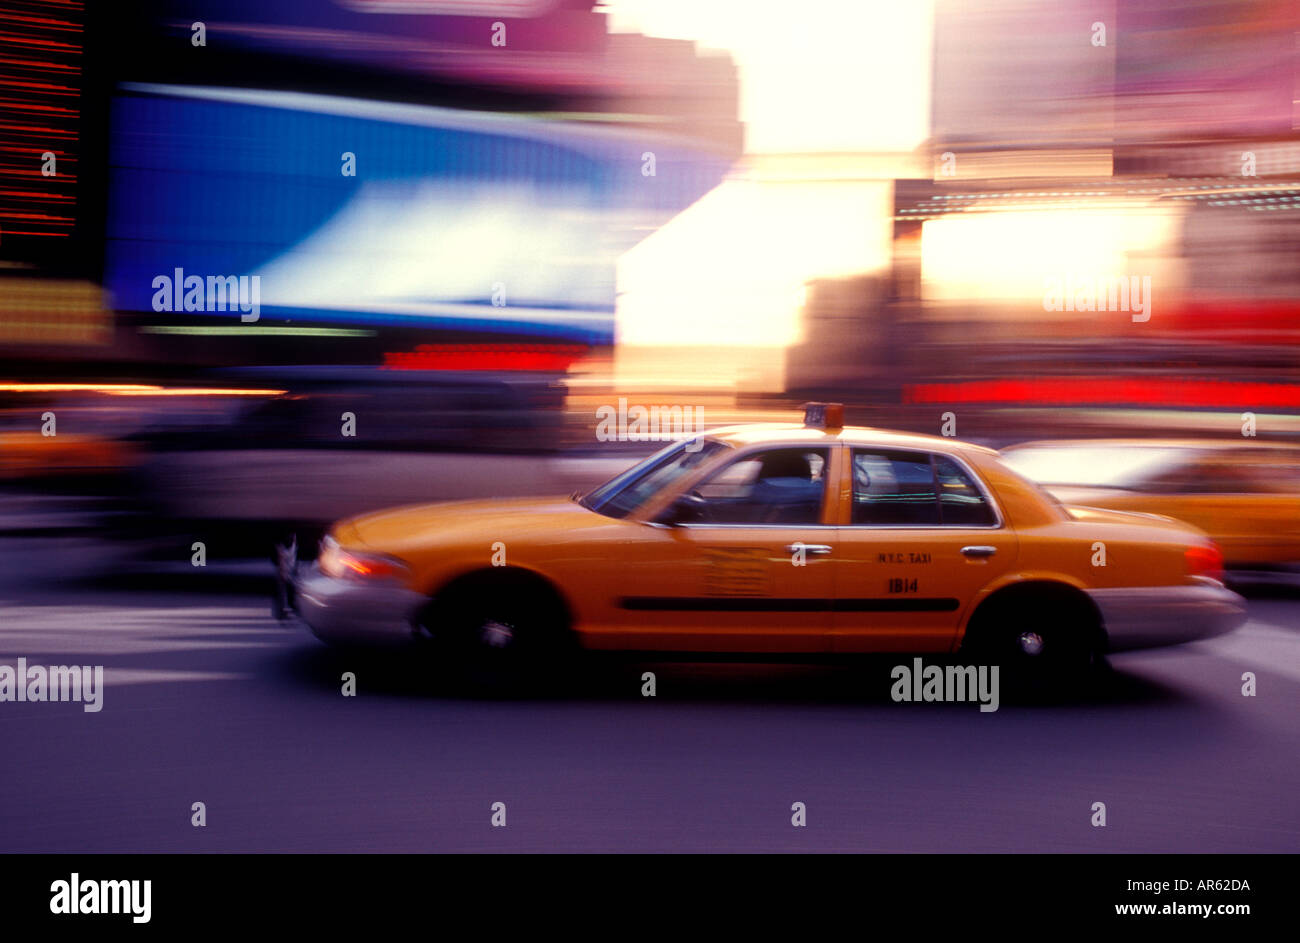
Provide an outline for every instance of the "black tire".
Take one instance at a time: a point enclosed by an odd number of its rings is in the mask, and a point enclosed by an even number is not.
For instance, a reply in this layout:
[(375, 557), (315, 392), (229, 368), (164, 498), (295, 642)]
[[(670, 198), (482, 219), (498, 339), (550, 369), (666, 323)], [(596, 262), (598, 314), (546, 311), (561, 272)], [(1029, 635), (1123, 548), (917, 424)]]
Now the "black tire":
[(1090, 601), (1071, 590), (1028, 589), (987, 601), (972, 617), (962, 647), (963, 654), (977, 663), (1000, 666), (1004, 684), (1013, 692), (1035, 695), (1076, 695), (1088, 687), (1098, 665), (1102, 664), (1102, 636), (1098, 616)]
[(420, 616), (420, 627), (440, 668), (449, 670), (458, 678), (481, 687), (517, 686), (530, 679), (541, 680), (554, 676), (553, 672), (574, 650), (567, 614), (562, 603), (544, 582), (534, 577), (503, 571), (471, 576), (459, 581), (440, 594)]

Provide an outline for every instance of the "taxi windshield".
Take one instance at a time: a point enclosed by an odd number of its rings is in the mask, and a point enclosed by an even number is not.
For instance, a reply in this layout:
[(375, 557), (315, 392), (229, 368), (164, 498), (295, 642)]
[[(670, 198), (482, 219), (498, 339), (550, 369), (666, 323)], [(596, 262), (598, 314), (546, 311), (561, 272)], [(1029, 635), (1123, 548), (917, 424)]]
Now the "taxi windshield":
[(607, 516), (621, 518), (626, 516), (655, 494), (696, 469), (707, 460), (728, 446), (715, 439), (697, 438), (671, 445), (642, 461), (581, 498), (583, 506)]

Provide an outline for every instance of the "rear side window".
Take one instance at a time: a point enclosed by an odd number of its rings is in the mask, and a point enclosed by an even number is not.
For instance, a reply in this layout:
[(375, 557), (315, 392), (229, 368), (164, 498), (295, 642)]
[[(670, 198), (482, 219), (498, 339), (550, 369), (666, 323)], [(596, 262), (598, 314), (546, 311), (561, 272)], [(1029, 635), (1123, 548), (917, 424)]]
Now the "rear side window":
[(988, 526), (996, 523), (995, 515), (983, 493), (963, 467), (946, 456), (901, 451), (852, 449), (853, 486), (852, 524), (871, 526)]
[(935, 455), (935, 467), (940, 497), (942, 524), (950, 526), (990, 526), (996, 522), (993, 511), (982, 493), (964, 469), (949, 457)]
[(1163, 494), (1233, 494), (1250, 493), (1257, 490), (1250, 481), (1246, 470), (1229, 461), (1207, 458), (1197, 462), (1181, 465), (1168, 473), (1151, 479), (1142, 490)]
[(1267, 493), (1294, 493), (1300, 490), (1300, 451), (1262, 450), (1248, 453), (1248, 457), (1234, 453), (1232, 457), (1237, 458), (1239, 471), (1249, 479), (1251, 490)]

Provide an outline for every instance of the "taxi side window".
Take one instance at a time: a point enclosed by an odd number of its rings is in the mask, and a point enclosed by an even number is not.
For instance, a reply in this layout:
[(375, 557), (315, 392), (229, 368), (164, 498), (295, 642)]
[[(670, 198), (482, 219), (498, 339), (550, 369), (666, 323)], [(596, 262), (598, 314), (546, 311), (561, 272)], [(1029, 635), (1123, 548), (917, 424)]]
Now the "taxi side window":
[(1165, 494), (1221, 494), (1248, 493), (1259, 489), (1251, 485), (1244, 471), (1223, 460), (1207, 459), (1197, 462), (1180, 466), (1152, 480), (1147, 490)]
[[(1247, 474), (1254, 490), (1272, 494), (1293, 493), (1300, 491), (1300, 452), (1262, 450), (1252, 456), (1253, 460), (1249, 465), (1239, 466), (1243, 474)], [(1223, 456), (1231, 459), (1237, 456)]]
[(935, 470), (939, 488), (942, 524), (946, 526), (989, 526), (996, 522), (994, 513), (984, 496), (966, 472), (950, 458), (935, 455)]
[(964, 469), (950, 458), (922, 453), (854, 449), (852, 453), (853, 483), (852, 521), (854, 525), (899, 526), (989, 526), (996, 523), (996, 518), (984, 495)]
[(736, 524), (820, 524), (829, 450), (797, 447), (773, 449), (750, 454), (728, 465), (696, 487), (696, 493), (704, 499), (703, 523)]
[(879, 451), (854, 449), (852, 453), (853, 487), (852, 523), (860, 525), (936, 525), (940, 523), (938, 496), (929, 454), (919, 453)]

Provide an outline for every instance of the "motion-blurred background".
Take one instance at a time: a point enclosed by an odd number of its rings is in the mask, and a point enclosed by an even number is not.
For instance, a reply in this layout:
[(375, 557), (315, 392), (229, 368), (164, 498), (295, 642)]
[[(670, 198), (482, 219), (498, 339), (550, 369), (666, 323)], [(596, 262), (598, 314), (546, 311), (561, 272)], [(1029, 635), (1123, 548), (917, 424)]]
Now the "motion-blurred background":
[[(737, 0), (278, 0), (144, 0), (130, 4), (0, 0), (0, 531), (67, 568), (78, 538), (100, 566), (104, 534), (133, 539), (151, 566), (191, 567), (177, 534), (205, 535), (213, 562), (257, 556), (266, 535), (401, 501), (568, 490), (602, 479), (655, 444), (599, 435), (599, 411), (628, 404), (688, 408), (706, 424), (791, 416), (808, 398), (846, 402), (849, 420), (1004, 445), (1035, 438), (1166, 435), (1283, 440), (1300, 436), (1300, 5), (1279, 0), (1070, 0), (748, 3)], [(258, 280), (256, 311), (182, 291), (190, 278)]]

